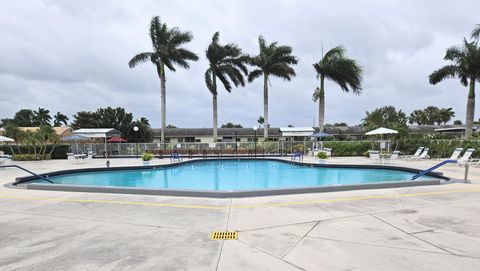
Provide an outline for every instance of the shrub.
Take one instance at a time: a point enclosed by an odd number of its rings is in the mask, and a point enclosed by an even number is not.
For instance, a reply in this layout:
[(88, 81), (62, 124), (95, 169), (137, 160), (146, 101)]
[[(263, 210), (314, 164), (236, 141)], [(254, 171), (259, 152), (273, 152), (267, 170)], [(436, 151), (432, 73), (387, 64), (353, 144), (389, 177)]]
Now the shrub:
[(35, 161), (46, 160), (51, 159), (50, 155), (32, 154), (16, 154), (12, 156), (12, 160), (15, 161)]
[(142, 160), (145, 161), (149, 161), (153, 159), (154, 159), (154, 155), (151, 153), (145, 152), (142, 156)]
[(321, 151), (317, 153), (317, 157), (320, 159), (327, 159), (328, 157), (326, 153), (322, 151)]
[[(28, 145), (18, 145), (12, 144), (10, 145), (0, 145), (0, 151), (4, 151), (5, 154), (13, 155), (22, 154), (33, 154), (33, 147)], [(52, 145), (47, 145), (47, 146), (45, 154), (49, 154), (52, 149), (54, 145), (54, 149), (51, 155), (51, 159), (67, 159), (67, 153), (71, 145), (67, 144), (62, 144)], [(39, 148), (37, 148), (37, 151), (39, 151)], [(12, 152), (13, 149), (13, 154)]]

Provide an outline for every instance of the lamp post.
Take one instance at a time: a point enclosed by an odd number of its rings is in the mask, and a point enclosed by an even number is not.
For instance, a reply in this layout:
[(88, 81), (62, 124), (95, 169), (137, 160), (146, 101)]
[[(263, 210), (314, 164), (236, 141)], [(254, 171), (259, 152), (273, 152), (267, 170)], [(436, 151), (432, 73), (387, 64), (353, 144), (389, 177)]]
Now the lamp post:
[(258, 126), (254, 126), (253, 128), (254, 132), (254, 147), (255, 157), (256, 159), (257, 147), (257, 132)]
[(138, 149), (138, 134), (139, 128), (138, 126), (134, 126), (133, 129), (133, 130), (135, 133), (135, 142), (136, 146), (135, 144), (136, 150), (136, 156), (137, 160), (139, 158)]

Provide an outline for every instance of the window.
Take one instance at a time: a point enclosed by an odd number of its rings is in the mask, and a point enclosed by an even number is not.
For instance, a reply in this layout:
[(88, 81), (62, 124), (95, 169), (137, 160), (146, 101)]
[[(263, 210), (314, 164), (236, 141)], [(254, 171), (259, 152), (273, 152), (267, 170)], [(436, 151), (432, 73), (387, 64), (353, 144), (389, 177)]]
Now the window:
[(185, 137), (184, 140), (184, 142), (191, 143), (192, 142), (196, 142), (195, 139), (195, 137)]

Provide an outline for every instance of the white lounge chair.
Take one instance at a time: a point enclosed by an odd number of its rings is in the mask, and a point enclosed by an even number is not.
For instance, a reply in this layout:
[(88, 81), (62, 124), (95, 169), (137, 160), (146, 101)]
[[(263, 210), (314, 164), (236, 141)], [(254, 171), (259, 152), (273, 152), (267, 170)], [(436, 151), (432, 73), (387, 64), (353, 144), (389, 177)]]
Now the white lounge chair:
[(424, 147), (419, 147), (413, 155), (407, 155), (406, 158), (409, 159), (414, 158), (412, 159), (418, 158), (424, 149)]
[[(471, 157), (475, 149), (471, 148), (468, 148), (460, 159), (457, 160), (457, 165), (462, 166), (460, 165), (465, 165), (467, 163), (471, 162)], [(474, 162), (473, 160), (472, 162)]]
[(449, 159), (451, 160), (455, 160), (459, 159), (459, 157), (461, 153), (463, 150), (463, 148), (456, 148), (452, 154)]
[(429, 154), (428, 156), (429, 148), (424, 148), (422, 153), (417, 157), (411, 157), (410, 159), (418, 160), (419, 159), (430, 159), (430, 158)]

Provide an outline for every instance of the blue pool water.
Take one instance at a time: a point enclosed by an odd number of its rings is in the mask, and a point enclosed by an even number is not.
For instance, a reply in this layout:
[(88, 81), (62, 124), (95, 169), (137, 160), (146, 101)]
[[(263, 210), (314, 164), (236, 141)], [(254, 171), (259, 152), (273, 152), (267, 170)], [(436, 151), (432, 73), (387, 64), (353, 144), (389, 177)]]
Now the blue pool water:
[[(414, 174), (410, 172), (396, 170), (376, 169), (342, 168), (327, 168), (302, 166), (273, 160), (211, 160), (194, 162), (172, 167), (152, 169), (124, 170), (98, 172), (72, 173), (50, 177), (50, 180), (57, 184), (92, 186), (135, 187), (141, 188), (174, 189), (210, 190), (217, 191), (231, 191), (252, 190), (322, 186), (359, 184), (400, 181), (409, 181)], [(432, 177), (425, 176), (416, 180), (424, 180), (433, 179)]]

